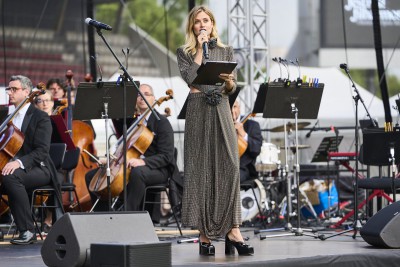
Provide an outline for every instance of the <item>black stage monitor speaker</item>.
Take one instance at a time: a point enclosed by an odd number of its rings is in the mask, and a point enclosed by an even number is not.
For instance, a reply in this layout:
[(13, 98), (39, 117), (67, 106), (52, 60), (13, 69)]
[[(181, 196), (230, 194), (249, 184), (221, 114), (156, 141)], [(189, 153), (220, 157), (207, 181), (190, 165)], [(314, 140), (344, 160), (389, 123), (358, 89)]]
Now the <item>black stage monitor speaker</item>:
[(361, 235), (364, 240), (371, 245), (379, 247), (390, 248), (400, 248), (400, 202), (396, 202), (382, 209), (369, 219), (365, 225), (362, 228), (360, 232)]
[(69, 267), (76, 266), (90, 266), (90, 245), (93, 243), (121, 243), (144, 242), (154, 243), (159, 241), (154, 229), (150, 216), (147, 212), (124, 212), (122, 213), (67, 213), (54, 224), (46, 238), (41, 249), (42, 259), (47, 266)]

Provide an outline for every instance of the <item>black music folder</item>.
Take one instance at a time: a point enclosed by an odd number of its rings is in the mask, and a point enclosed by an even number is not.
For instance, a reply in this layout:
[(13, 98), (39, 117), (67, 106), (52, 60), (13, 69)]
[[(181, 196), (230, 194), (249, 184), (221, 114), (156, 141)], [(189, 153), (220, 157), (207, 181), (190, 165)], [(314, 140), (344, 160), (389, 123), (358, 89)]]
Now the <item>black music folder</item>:
[(224, 83), (223, 79), (219, 78), (220, 73), (228, 73), (226, 74), (232, 73), (232, 72), (235, 68), (237, 66), (237, 62), (219, 61), (208, 61), (201, 65), (197, 71), (197, 77), (193, 80), (192, 84), (211, 85), (215, 85), (220, 86)]

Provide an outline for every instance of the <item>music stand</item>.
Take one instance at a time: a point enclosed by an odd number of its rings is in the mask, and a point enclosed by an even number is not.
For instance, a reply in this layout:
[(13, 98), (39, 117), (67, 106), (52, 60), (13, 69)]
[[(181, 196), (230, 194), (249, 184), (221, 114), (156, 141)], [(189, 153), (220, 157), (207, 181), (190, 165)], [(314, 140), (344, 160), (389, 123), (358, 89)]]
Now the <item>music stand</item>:
[[(134, 85), (132, 82), (127, 82), (123, 85), (119, 85), (115, 82), (96, 82), (92, 83), (84, 82), (79, 84), (76, 96), (75, 104), (73, 114), (74, 112), (74, 119), (80, 120), (105, 119), (106, 146), (107, 164), (107, 177), (108, 199), (108, 208), (111, 209), (110, 170), (110, 160), (108, 138), (108, 119), (119, 119), (124, 118), (124, 109), (121, 103), (124, 103), (124, 90), (121, 89), (125, 86), (126, 88), (126, 99), (130, 100), (131, 104), (127, 106), (126, 114), (134, 114), (135, 112), (136, 103), (138, 92), (136, 89), (140, 84), (136, 80)], [(124, 181), (126, 181), (126, 177), (124, 177)], [(124, 187), (126, 186), (124, 182)]]
[(338, 148), (344, 136), (340, 136), (339, 135), (337, 139), (335, 135), (330, 137), (324, 137), (316, 151), (311, 161), (312, 162), (326, 162), (329, 152), (333, 152), (338, 151)]
[(392, 166), (392, 183), (393, 201), (396, 202), (395, 174), (395, 169), (396, 163), (400, 162), (400, 131), (390, 132), (384, 132), (384, 129), (380, 128), (381, 129), (363, 129), (363, 163), (367, 165), (382, 166)]
[[(318, 115), (324, 84), (312, 84), (312, 87), (307, 84), (301, 84), (301, 86), (297, 86), (297, 84), (293, 83), (288, 86), (287, 83), (279, 82), (273, 82), (268, 84), (263, 115), (264, 118), (279, 118), (288, 119), (295, 118), (295, 141), (296, 151), (295, 149), (296, 158), (294, 166), (294, 178), (296, 182), (297, 214), (297, 229), (290, 227), (288, 229), (291, 233), (278, 235), (260, 236), (261, 241), (262, 240), (268, 237), (275, 237), (293, 235), (297, 236), (306, 235), (316, 237), (313, 235), (305, 234), (301, 228), (300, 221), (300, 200), (299, 177), (300, 169), (299, 164), (298, 141), (298, 119), (316, 119)], [(286, 122), (285, 123), (285, 154), (287, 153)]]
[[(324, 137), (316, 151), (311, 161), (311, 162), (315, 163), (316, 162), (327, 162), (328, 172), (327, 184), (328, 190), (328, 214), (327, 218), (329, 221), (330, 215), (330, 203), (331, 196), (330, 177), (329, 164), (329, 160), (328, 156), (329, 152), (338, 152), (339, 150), (339, 146), (343, 138), (343, 136), (332, 136), (330, 137)], [(339, 165), (337, 165), (336, 174), (336, 181), (338, 197), (338, 201), (340, 198), (339, 187)]]

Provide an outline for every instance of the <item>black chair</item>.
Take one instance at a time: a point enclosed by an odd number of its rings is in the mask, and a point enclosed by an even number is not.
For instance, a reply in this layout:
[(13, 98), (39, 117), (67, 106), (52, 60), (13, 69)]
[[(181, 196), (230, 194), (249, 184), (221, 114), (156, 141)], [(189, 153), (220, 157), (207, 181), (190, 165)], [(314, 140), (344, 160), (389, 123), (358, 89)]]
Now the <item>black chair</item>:
[[(48, 208), (59, 209), (63, 212), (62, 201), (59, 194), (57, 193), (58, 189), (54, 188), (55, 187), (51, 184), (45, 186), (39, 187), (32, 190), (31, 203), (32, 214), (34, 214), (35, 209), (40, 209), (41, 219), (41, 230), (43, 230), (44, 213), (44, 209)], [(49, 155), (52, 160), (55, 167), (58, 171), (61, 167), (64, 159), (66, 148), (66, 143), (51, 143), (50, 148)], [(53, 221), (57, 220), (58, 218), (57, 212), (53, 212)], [(52, 204), (48, 204), (47, 198), (53, 198)]]
[[(180, 208), (181, 204), (177, 197), (177, 190), (179, 190), (179, 186), (183, 186), (178, 184), (177, 179), (178, 181), (179, 172), (178, 168), (176, 164), (177, 156), (177, 149), (175, 148), (174, 152), (175, 166), (175, 170), (171, 177), (168, 178), (167, 182), (159, 184), (154, 185), (150, 185), (145, 188), (142, 210), (146, 210), (145, 209), (146, 204), (170, 204), (172, 213), (178, 228), (181, 236), (183, 235), (182, 232), (179, 220), (178, 219), (180, 212)], [(156, 201), (147, 200), (148, 194), (157, 195), (160, 197), (160, 201)], [(168, 203), (162, 200), (161, 195), (162, 192), (166, 192)]]
[[(179, 205), (176, 205), (176, 203), (173, 203), (169, 190), (171, 182), (171, 178), (168, 178), (168, 181), (165, 183), (154, 185), (147, 186), (145, 189), (143, 204), (142, 210), (146, 210), (145, 209), (146, 204), (170, 204), (172, 213), (178, 228), (181, 236), (183, 235), (182, 232), (179, 220), (178, 219), (177, 212), (178, 214)], [(160, 201), (151, 201), (147, 200), (147, 196), (150, 194), (156, 195), (155, 194), (161, 195), (161, 192), (165, 192), (167, 196), (168, 199), (168, 203), (164, 202), (160, 196)]]
[(80, 153), (80, 149), (81, 148), (77, 147), (75, 149), (69, 150), (65, 152), (65, 156), (61, 166), (61, 169), (65, 171), (65, 179), (62, 181), (61, 186), (61, 191), (62, 193), (66, 192), (69, 194), (74, 194), (76, 201), (76, 202), (71, 204), (69, 208), (74, 209), (76, 205), (77, 206), (78, 206), (79, 211), (83, 212), (82, 211), (75, 184), (71, 181), (70, 176), (70, 171), (71, 171), (76, 168), (77, 165), (79, 161)]

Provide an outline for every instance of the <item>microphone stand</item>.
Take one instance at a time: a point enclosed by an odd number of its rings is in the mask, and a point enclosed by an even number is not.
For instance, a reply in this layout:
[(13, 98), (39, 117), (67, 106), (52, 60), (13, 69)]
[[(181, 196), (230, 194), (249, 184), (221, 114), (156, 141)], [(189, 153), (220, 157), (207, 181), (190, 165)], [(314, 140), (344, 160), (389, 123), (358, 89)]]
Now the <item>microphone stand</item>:
[(355, 239), (358, 231), (361, 229), (361, 223), (358, 217), (358, 190), (359, 168), (358, 160), (359, 156), (359, 133), (358, 110), (358, 102), (361, 101), (368, 116), (375, 126), (375, 121), (371, 117), (367, 108), (351, 76), (347, 67), (344, 68), (344, 70), (348, 76), (352, 84), (355, 94), (353, 97), (355, 104), (355, 149), (356, 157), (355, 174), (355, 178), (353, 183), (354, 193), (354, 221), (352, 227), (347, 230), (343, 231), (342, 232), (325, 237), (324, 235), (319, 235), (318, 238), (324, 240), (355, 230), (354, 231), (352, 238)]
[[(97, 29), (97, 33), (103, 41), (119, 65), (119, 69), (123, 70), (123, 75), (125, 80), (129, 80), (133, 84), (136, 89), (138, 93), (142, 98), (157, 120), (161, 120), (157, 114), (140, 91), (139, 88), (116, 55), (103, 35), (100, 28), (95, 28)], [(126, 162), (126, 120), (126, 86), (123, 86), (123, 107), (124, 111), (123, 126), (123, 146), (124, 160), (123, 164), (124, 172), (123, 178), (124, 184), (123, 183), (124, 191), (124, 211), (126, 211), (127, 207), (126, 186), (126, 167), (127, 169)], [(107, 176), (108, 198), (109, 210), (111, 210), (111, 199), (110, 180), (111, 172), (110, 174), (109, 160), (110, 162), (109, 155), (109, 150), (108, 145), (106, 145), (107, 155)], [(139, 120), (136, 120), (136, 125), (138, 124)], [(107, 134), (107, 128), (106, 131)]]

